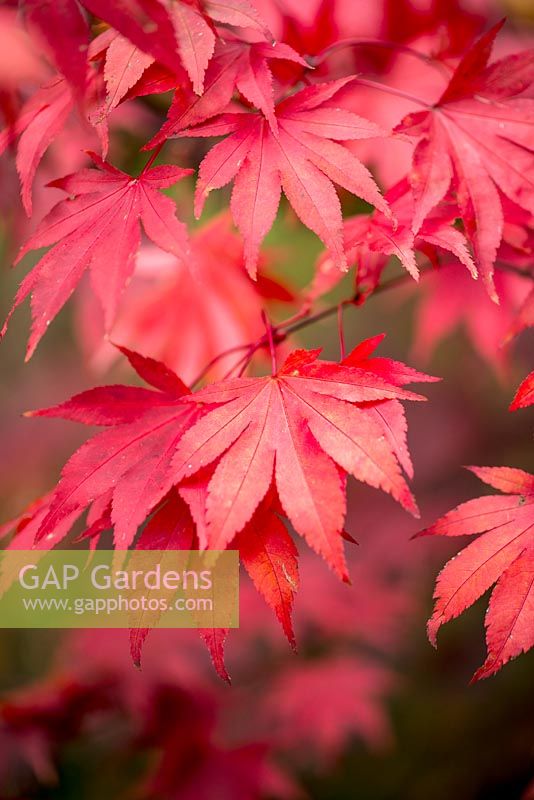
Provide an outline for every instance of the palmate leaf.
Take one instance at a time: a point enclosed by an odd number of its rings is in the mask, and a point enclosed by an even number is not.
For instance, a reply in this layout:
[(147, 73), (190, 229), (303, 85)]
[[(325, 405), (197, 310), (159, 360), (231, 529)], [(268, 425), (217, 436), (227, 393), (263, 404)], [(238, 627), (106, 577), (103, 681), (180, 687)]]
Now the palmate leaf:
[(215, 468), (207, 486), (205, 544), (212, 549), (225, 548), (248, 522), (274, 481), (284, 513), (294, 527), (343, 579), (347, 577), (342, 536), (345, 507), (344, 485), (346, 473), (389, 493), (411, 512), (417, 515), (417, 507), (402, 475), (399, 461), (405, 463), (405, 419), (391, 401), (425, 399), (399, 387), (404, 383), (416, 380), (434, 380), (385, 359), (377, 359), (380, 365), (378, 374), (359, 354), (340, 365), (319, 360), (319, 351), (295, 351), (276, 374), (270, 377), (234, 379), (211, 385), (186, 398), (185, 402), (206, 408), (201, 418), (182, 438), (173, 461), (174, 479), (177, 483), (213, 464)]
[(534, 100), (518, 96), (534, 82), (534, 50), (509, 56), (488, 66), (494, 40), (501, 27), (501, 22), (480, 38), (463, 57), (438, 101), (427, 110), (407, 115), (395, 130), (414, 136), (418, 141), (414, 154), (410, 179), (417, 203), (413, 223), (415, 232), (435, 206), (442, 201), (450, 188), (454, 190), (459, 213), (474, 249), (476, 259), (490, 296), (498, 302), (493, 281), (494, 264), (503, 233), (503, 211), (499, 190), (511, 200), (532, 213), (534, 209)]
[(157, 166), (134, 178), (104, 162), (94, 154), (90, 154), (99, 169), (87, 169), (53, 182), (54, 186), (62, 189), (75, 198), (60, 201), (45, 218), (20, 252), (18, 262), (31, 250), (57, 243), (41, 259), (20, 285), (12, 308), (1, 334), (5, 334), (11, 313), (31, 294), (32, 328), (28, 343), (27, 358), (31, 356), (50, 323), (75, 289), (86, 269), (90, 268), (92, 287), (103, 308), (107, 329), (113, 323), (121, 294), (134, 269), (134, 259), (140, 244), (140, 221), (149, 238), (161, 248), (183, 259), (190, 254), (186, 226), (177, 220), (173, 201), (157, 190), (170, 186), (192, 171), (173, 166)]
[(488, 656), (484, 664), (474, 675), (474, 680), (487, 677), (496, 672), (511, 659), (534, 646), (534, 476), (521, 470), (504, 467), (469, 467), (481, 480), (505, 494), (485, 496), (466, 502), (449, 512), (419, 535), (434, 535), (457, 536), (478, 534), (477, 538), (446, 565), (438, 577), (435, 593), (436, 602), (433, 615), (428, 624), (429, 639), (435, 644), (440, 626), (458, 616), (494, 584), (486, 618)]
[(182, 132), (182, 136), (227, 137), (212, 148), (200, 166), (195, 202), (195, 214), (199, 217), (211, 190), (221, 188), (235, 179), (231, 203), (233, 217), (245, 241), (246, 264), (251, 274), (255, 274), (260, 245), (274, 222), (280, 201), (282, 189), (301, 221), (318, 235), (329, 250), (337, 267), (342, 270), (348, 268), (343, 246), (343, 225), (340, 203), (333, 184), (337, 184), (353, 194), (366, 200), (391, 217), (389, 208), (368, 170), (341, 142), (387, 135), (377, 125), (337, 106), (334, 98), (353, 78), (347, 78), (305, 88), (275, 105), (275, 116), (270, 124), (262, 113), (226, 113), (207, 122)]
[(104, 78), (106, 86), (105, 112), (108, 113), (120, 103), (141, 78), (150, 65), (155, 61), (151, 55), (145, 53), (121, 35), (114, 32), (110, 29), (101, 35), (108, 38), (109, 42), (105, 50)]

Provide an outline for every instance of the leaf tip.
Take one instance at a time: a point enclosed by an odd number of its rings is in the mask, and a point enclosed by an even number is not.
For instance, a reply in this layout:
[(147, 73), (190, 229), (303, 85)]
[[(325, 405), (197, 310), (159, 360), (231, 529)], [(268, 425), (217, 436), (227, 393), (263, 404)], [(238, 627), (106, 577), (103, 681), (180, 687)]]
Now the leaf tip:
[(418, 531), (410, 537), (410, 541), (413, 541), (430, 535), (430, 530), (429, 528), (425, 528)]
[(427, 636), (430, 643), (434, 649), (437, 649), (437, 635), (442, 623), (442, 616), (440, 615), (436, 616), (435, 613), (429, 620), (427, 624)]

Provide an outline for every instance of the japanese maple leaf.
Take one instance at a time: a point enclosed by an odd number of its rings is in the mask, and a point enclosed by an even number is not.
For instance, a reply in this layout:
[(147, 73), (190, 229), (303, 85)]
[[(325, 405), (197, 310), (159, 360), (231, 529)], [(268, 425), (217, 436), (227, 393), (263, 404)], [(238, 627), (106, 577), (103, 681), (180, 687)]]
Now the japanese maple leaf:
[(161, 0), (128, 0), (119, 4), (103, 2), (103, 0), (84, 0), (84, 5), (94, 14), (107, 22), (138, 48), (180, 75), (183, 64), (189, 76), (195, 93), (202, 94), (204, 87), (204, 76), (215, 47), (216, 39), (213, 22), (240, 28), (252, 28), (268, 36), (268, 31), (258, 12), (245, 0), (207, 0), (202, 4), (197, 0), (175, 0), (171, 3)]
[(18, 262), (31, 250), (56, 243), (42, 258), (21, 283), (9, 316), (2, 331), (4, 335), (11, 313), (31, 294), (32, 326), (26, 357), (31, 356), (48, 325), (71, 295), (86, 269), (90, 269), (93, 289), (103, 307), (107, 329), (112, 325), (120, 296), (134, 269), (134, 259), (140, 243), (140, 220), (148, 237), (160, 247), (181, 258), (188, 256), (188, 239), (185, 225), (176, 219), (174, 203), (156, 190), (170, 186), (192, 171), (173, 166), (157, 166), (134, 178), (106, 163), (94, 154), (90, 154), (98, 169), (86, 169), (51, 183), (75, 198), (60, 201), (45, 218), (20, 252)]
[(297, 52), (287, 45), (279, 42), (268, 44), (262, 41), (246, 41), (226, 38), (218, 41), (211, 61), (206, 73), (204, 93), (198, 97), (184, 85), (177, 86), (168, 114), (168, 118), (161, 129), (144, 149), (148, 149), (158, 145), (166, 139), (178, 136), (185, 130), (223, 112), (237, 90), (247, 101), (262, 112), (268, 120), (273, 130), (277, 131), (277, 121), (275, 109), (273, 78), (269, 62), (287, 62), (304, 66), (308, 65)]
[(342, 535), (345, 512), (344, 482), (346, 473), (388, 492), (412, 513), (417, 514), (417, 507), (402, 475), (386, 422), (376, 411), (382, 400), (417, 400), (424, 399), (389, 382), (365, 367), (340, 365), (318, 360), (319, 351), (294, 351), (275, 375), (263, 378), (239, 378), (211, 385), (190, 396), (186, 402), (205, 408), (203, 417), (183, 436), (173, 460), (174, 479), (178, 482), (211, 464), (216, 467), (209, 481), (206, 509), (206, 537), (209, 548), (224, 548), (247, 523), (274, 481), (284, 513), (294, 527), (340, 576), (346, 577)]
[(41, 519), (34, 539), (39, 542), (53, 535), (64, 519), (79, 516), (85, 508), (92, 506), (93, 514), (88, 523), (98, 523), (103, 519), (102, 528), (108, 527), (108, 518), (115, 529), (115, 543), (118, 549), (125, 549), (132, 543), (138, 527), (152, 510), (171, 489), (170, 464), (179, 438), (196, 417), (196, 406), (182, 402), (188, 390), (174, 373), (160, 363), (123, 349), (133, 367), (156, 390), (130, 386), (105, 386), (85, 392), (58, 406), (33, 412), (35, 416), (59, 417), (89, 425), (105, 426), (106, 430), (89, 440), (72, 456), (63, 469), (60, 481), (49, 502), (46, 515)]
[[(388, 358), (376, 357), (375, 351), (385, 337), (385, 333), (362, 341), (341, 363), (346, 366), (365, 370), (373, 373), (383, 380), (396, 386), (404, 386), (411, 383), (440, 381), (436, 377), (422, 373), (402, 363)], [(407, 441), (408, 426), (403, 406), (399, 399), (392, 399), (379, 403), (374, 407), (368, 406), (369, 412), (375, 415), (380, 426), (384, 430), (386, 438), (402, 468), (410, 479), (415, 475)]]
[[(441, 255), (445, 253), (452, 255), (468, 269), (472, 277), (477, 277), (477, 271), (468, 249), (464, 235), (453, 227), (454, 215), (449, 209), (443, 208), (431, 212), (416, 232), (412, 228), (414, 206), (413, 197), (407, 181), (402, 180), (384, 195), (397, 221), (396, 225), (378, 209), (370, 215), (359, 215), (346, 219), (344, 223), (345, 249), (348, 263), (356, 266), (356, 290), (362, 298), (376, 289), (380, 281), (382, 273), (391, 256), (396, 256), (406, 270), (415, 280), (419, 280), (419, 269), (416, 257), (416, 251), (423, 253), (434, 263), (438, 263)], [(313, 300), (334, 288), (342, 277), (331, 256), (327, 253), (320, 257), (315, 277), (307, 293), (308, 299)]]
[(235, 179), (231, 203), (233, 218), (245, 241), (246, 264), (251, 274), (255, 273), (260, 244), (272, 226), (278, 209), (282, 189), (293, 208), (304, 224), (316, 233), (329, 249), (338, 268), (346, 269), (347, 263), (343, 248), (343, 226), (340, 203), (333, 184), (339, 185), (389, 214), (389, 209), (367, 169), (339, 142), (385, 135), (375, 124), (337, 106), (334, 98), (352, 77), (308, 87), (281, 101), (275, 107), (277, 133), (261, 113), (228, 113), (181, 133), (187, 136), (227, 136), (212, 148), (200, 166), (195, 199), (195, 214), (200, 217), (207, 198), (211, 191), (222, 187)]
[(496, 672), (511, 659), (526, 651), (534, 645), (534, 476), (521, 470), (504, 467), (469, 467), (481, 480), (505, 494), (485, 496), (462, 504), (448, 513), (419, 535), (436, 535), (457, 536), (477, 534), (477, 538), (446, 565), (438, 577), (435, 594), (436, 602), (433, 615), (428, 625), (429, 638), (434, 645), (441, 625), (458, 616), (494, 584), (486, 618), (488, 656), (484, 664), (474, 675), (474, 680), (487, 677)]
[(534, 404), (534, 371), (532, 371), (524, 380), (520, 385), (510, 406), (510, 410), (512, 411), (529, 406)]
[(518, 96), (534, 82), (534, 51), (509, 56), (488, 66), (494, 40), (503, 23), (499, 23), (480, 38), (462, 58), (440, 98), (426, 110), (406, 116), (396, 130), (416, 137), (419, 141), (415, 150), (410, 178), (416, 201), (416, 209), (413, 221), (414, 230), (445, 197), (450, 188), (454, 189), (459, 212), (475, 251), (475, 255), (490, 296), (497, 301), (493, 280), (493, 268), (503, 231), (503, 212), (498, 190), (527, 211), (534, 212), (533, 149), (532, 126), (534, 119), (534, 100)]
[[(229, 214), (223, 213), (192, 233), (191, 240), (191, 259), (184, 260), (150, 245), (140, 247), (134, 276), (127, 290), (111, 334), (113, 340), (144, 352), (162, 361), (173, 369), (187, 382), (193, 382), (205, 367), (225, 351), (233, 351), (217, 360), (209, 372), (211, 379), (222, 377), (243, 357), (246, 345), (260, 338), (264, 331), (260, 315), (266, 298), (289, 302), (293, 296), (277, 282), (266, 278), (261, 264), (258, 282), (253, 282), (243, 268), (243, 242), (233, 228)], [(102, 340), (101, 313), (92, 295), (87, 292), (82, 295), (79, 325), (80, 336), (94, 364), (105, 369), (117, 356), (117, 349)], [(176, 336), (177, 325), (181, 336)]]

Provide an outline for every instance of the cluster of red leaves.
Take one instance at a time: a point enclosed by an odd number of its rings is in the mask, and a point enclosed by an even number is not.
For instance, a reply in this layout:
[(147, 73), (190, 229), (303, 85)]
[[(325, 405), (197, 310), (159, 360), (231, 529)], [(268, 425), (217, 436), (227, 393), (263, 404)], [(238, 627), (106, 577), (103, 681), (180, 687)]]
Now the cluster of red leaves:
[[(168, 367), (122, 348), (134, 368), (152, 388), (119, 385), (98, 388), (76, 396), (61, 405), (32, 413), (42, 416), (53, 416), (107, 428), (82, 446), (65, 465), (57, 488), (22, 529), (23, 541), (16, 536), (11, 546), (22, 547), (29, 541), (51, 546), (63, 538), (77, 518), (88, 508), (86, 537), (96, 543), (101, 532), (113, 526), (115, 546), (124, 550), (132, 545), (140, 525), (153, 514), (135, 546), (145, 549), (237, 548), (247, 572), (279, 619), (290, 641), (294, 642), (290, 616), (298, 578), (295, 546), (278, 515), (284, 516), (344, 581), (348, 579), (344, 548), (345, 490), (347, 474), (389, 493), (412, 514), (419, 512), (401, 471), (413, 474), (406, 438), (407, 425), (401, 401), (425, 399), (402, 387), (409, 382), (435, 380), (392, 360), (371, 357), (380, 337), (362, 343), (340, 364), (319, 360), (319, 351), (294, 351), (272, 377), (228, 379), (192, 393)], [(221, 653), (226, 631), (202, 631), (220, 675), (227, 676)], [(139, 662), (143, 636), (132, 637), (133, 658)]]
[[(174, 4), (171, 13), (160, 0), (147, 1), (140, 26), (140, 8), (86, 6), (112, 26), (73, 56), (64, 54), (65, 37), (88, 36), (75, 0), (54, 9), (29, 7), (29, 22), (42, 32), (69, 82), (55, 78), (46, 98), (32, 96), (3, 135), (3, 147), (19, 134), (18, 164), (26, 208), (31, 211), (31, 184), (41, 156), (64, 122), (81, 90), (89, 120), (100, 129), (111, 112), (125, 99), (175, 88), (167, 123), (147, 147), (161, 146), (169, 137), (226, 136), (208, 154), (200, 166), (194, 211), (200, 216), (207, 194), (235, 179), (231, 203), (232, 215), (244, 239), (246, 268), (255, 275), (260, 244), (274, 222), (282, 188), (300, 219), (326, 243), (334, 268), (344, 270), (364, 241), (371, 254), (398, 254), (409, 272), (417, 278), (413, 247), (447, 249), (477, 274), (461, 233), (451, 226), (459, 216), (492, 299), (498, 300), (493, 279), (494, 264), (507, 222), (504, 197), (532, 215), (534, 209), (529, 174), (532, 100), (520, 96), (532, 83), (534, 68), (531, 51), (487, 65), (499, 25), (479, 40), (461, 59), (441, 96), (424, 111), (405, 118), (395, 133), (418, 140), (408, 184), (393, 190), (386, 203), (368, 171), (344, 143), (389, 134), (343, 105), (344, 92), (359, 83), (356, 75), (296, 89), (269, 67), (270, 62), (289, 62), (310, 73), (310, 64), (288, 45), (271, 45), (266, 25), (247, 3)], [(170, 201), (146, 191), (172, 185), (187, 172), (176, 168), (145, 170), (136, 180), (98, 162), (99, 170), (91, 176), (86, 171), (52, 183), (76, 199), (58, 204), (21, 251), (19, 259), (32, 249), (58, 242), (22, 284), (14, 306), (31, 293), (34, 324), (29, 346), (30, 355), (47, 325), (68, 298), (84, 268), (90, 265), (94, 289), (103, 306), (108, 330), (114, 319), (119, 298), (131, 272), (139, 237), (139, 218), (155, 244), (182, 259), (188, 257), (185, 231), (174, 218)], [(334, 183), (377, 206), (377, 214), (367, 235), (363, 219), (344, 225)], [(117, 271), (103, 287), (101, 275), (107, 242), (113, 242)], [(94, 225), (110, 205), (114, 204), (107, 225)], [(59, 36), (55, 24), (57, 14), (69, 20)], [(247, 110), (237, 110), (233, 99), (237, 91)], [(490, 143), (481, 140), (481, 126), (493, 136)], [(83, 82), (79, 74), (80, 59), (84, 59)], [(178, 43), (174, 51), (167, 48), (171, 39)], [(101, 129), (105, 156), (107, 136)]]
[[(491, 301), (499, 303), (500, 269), (520, 270), (526, 281), (532, 278), (534, 50), (489, 60), (502, 22), (472, 43), (452, 35), (437, 47), (439, 4), (415, 23), (413, 16), (387, 19), (393, 39), (403, 42), (415, 33), (434, 35), (431, 57), (401, 45), (413, 57), (434, 65), (444, 78), (430, 100), (360, 76), (353, 62), (333, 57), (343, 37), (349, 3), (321, 4), (318, 37), (310, 37), (305, 15), (282, 11), (269, 0), (262, 3), (269, 25), (249, 0), (28, 0), (23, 4), (28, 29), (59, 72), (46, 68), (45, 85), (28, 96), (24, 88), (3, 81), (0, 107), (7, 123), (0, 135), (0, 153), (16, 143), (22, 202), (29, 215), (32, 210), (32, 188), (41, 158), (73, 115), (94, 130), (102, 156), (90, 153), (96, 168), (85, 168), (48, 184), (68, 195), (54, 206), (21, 249), (19, 260), (32, 250), (52, 246), (20, 284), (12, 311), (29, 296), (32, 319), (28, 358), (87, 270), (109, 333), (118, 315), (121, 296), (143, 255), (155, 252), (143, 244), (142, 231), (172, 262), (189, 338), (197, 336), (202, 282), (213, 282), (213, 253), (197, 233), (191, 238), (163, 191), (193, 171), (172, 165), (152, 166), (166, 140), (224, 137), (210, 148), (199, 167), (193, 212), (199, 217), (211, 192), (233, 183), (229, 211), (244, 241), (215, 297), (206, 297), (213, 333), (227, 341), (205, 343), (188, 365), (182, 354), (170, 358), (187, 380), (228, 346), (241, 349), (244, 336), (231, 340), (213, 318), (215, 312), (236, 319), (237, 300), (229, 295), (246, 290), (259, 312), (261, 289), (253, 290), (262, 242), (271, 231), (283, 194), (302, 223), (319, 237), (327, 249), (304, 301), (309, 305), (357, 265), (353, 300), (360, 301), (380, 288), (383, 272), (393, 254), (416, 281), (421, 254), (435, 266), (446, 294), (449, 274), (440, 264), (467, 267), (460, 282), (480, 276)], [(104, 386), (37, 414), (63, 417), (107, 429), (90, 440), (67, 462), (57, 488), (24, 521), (19, 538), (40, 547), (57, 545), (79, 516), (88, 510), (85, 535), (95, 544), (101, 532), (113, 526), (116, 547), (131, 547), (141, 524), (150, 518), (136, 546), (239, 548), (243, 563), (292, 642), (291, 608), (298, 583), (296, 552), (281, 517), (345, 580), (345, 488), (348, 475), (389, 493), (412, 513), (418, 513), (402, 473), (412, 474), (402, 401), (423, 398), (403, 388), (406, 383), (432, 379), (391, 360), (371, 358), (377, 339), (364, 342), (339, 364), (319, 360), (319, 351), (294, 351), (277, 369), (275, 345), (286, 336), (272, 331), (251, 345), (229, 374), (239, 373), (192, 393), (170, 369), (153, 360), (124, 350), (137, 372), (154, 388)], [(128, 100), (174, 92), (166, 121), (143, 148), (154, 151), (137, 177), (108, 164), (109, 126)], [(363, 143), (379, 154), (385, 137), (391, 143), (406, 142), (413, 151), (403, 179), (383, 194), (359, 156)], [(409, 112), (387, 129), (357, 112), (359, 89), (399, 97), (421, 110)], [(155, 331), (160, 357), (173, 322), (152, 321), (150, 303), (142, 303), (140, 313), (123, 322), (124, 340), (137, 328)], [(534, 289), (517, 298), (504, 332), (509, 338), (532, 324)], [(270, 338), (274, 373), (265, 378), (242, 377), (251, 356)], [(374, 205), (372, 213), (344, 219), (338, 190)], [(222, 651), (226, 631), (202, 632), (219, 672), (226, 677)], [(441, 332), (457, 320), (469, 290), (457, 291)], [(511, 408), (522, 408), (533, 401), (532, 375), (520, 387)], [(39, 72), (34, 61), (18, 63), (19, 74), (33, 80)], [(484, 321), (470, 321), (481, 350), (485, 343)], [(132, 636), (132, 650), (138, 661), (145, 631)], [(153, 313), (163, 314), (157, 297)]]

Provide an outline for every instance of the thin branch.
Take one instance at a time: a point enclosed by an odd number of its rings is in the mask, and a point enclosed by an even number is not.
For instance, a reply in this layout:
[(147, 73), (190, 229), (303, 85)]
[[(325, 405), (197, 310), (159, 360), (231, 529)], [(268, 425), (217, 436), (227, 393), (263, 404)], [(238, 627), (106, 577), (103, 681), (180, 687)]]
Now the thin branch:
[(343, 313), (344, 307), (342, 303), (340, 303), (337, 308), (337, 313), (338, 335), (340, 347), (340, 359), (342, 362), (345, 358), (346, 354), (345, 338), (344, 329)]
[(245, 344), (232, 347), (212, 358), (208, 364), (203, 369), (194, 380), (191, 385), (194, 386), (202, 381), (213, 367), (222, 359), (235, 353), (241, 352), (244, 350), (250, 349), (250, 344)]
[(166, 141), (163, 141), (155, 148), (147, 162), (143, 168), (141, 175), (144, 175), (150, 168), (158, 156), (162, 149)]
[[(265, 318), (268, 332), (254, 342), (234, 347), (221, 353), (211, 360), (192, 384), (192, 388), (202, 380), (213, 366), (226, 357), (235, 353), (245, 351), (243, 356), (234, 364), (225, 377), (229, 377), (235, 370), (239, 370), (238, 377), (242, 376), (249, 365), (254, 355), (261, 349), (270, 349), (273, 369), (276, 372), (276, 360), (273, 356), (273, 349), (279, 344), (285, 341), (290, 335), (336, 315), (340, 315), (346, 306), (358, 307), (361, 303), (363, 295), (357, 290), (353, 297), (338, 304), (329, 307), (314, 314), (310, 314), (310, 309), (306, 308), (282, 323), (274, 326)], [(373, 297), (395, 289), (413, 281), (412, 276), (406, 273), (392, 278), (380, 284), (370, 293), (369, 297)], [(525, 269), (507, 264), (497, 264), (496, 268), (531, 279), (534, 283), (534, 274)], [(422, 275), (432, 272), (434, 268), (422, 270)], [(344, 342), (340, 337), (340, 342), (343, 359), (344, 347)]]
[(354, 81), (358, 84), (382, 91), (392, 95), (397, 96), (421, 106), (427, 109), (430, 107), (428, 102), (425, 101), (420, 98), (390, 86), (381, 82), (355, 76)]
[(452, 69), (442, 62), (417, 50), (406, 45), (385, 40), (373, 39), (369, 39), (358, 37), (343, 39), (331, 45), (323, 50), (315, 56), (310, 56), (307, 59), (312, 66), (316, 67), (320, 65), (331, 55), (342, 49), (357, 47), (364, 47), (388, 49), (394, 51), (417, 58), (426, 64), (440, 71), (443, 76), (449, 78)]
[(273, 327), (266, 314), (265, 311), (262, 311), (262, 320), (265, 326), (269, 347), (271, 357), (272, 373), (274, 376), (277, 372), (276, 348), (275, 346), (273, 334)]

